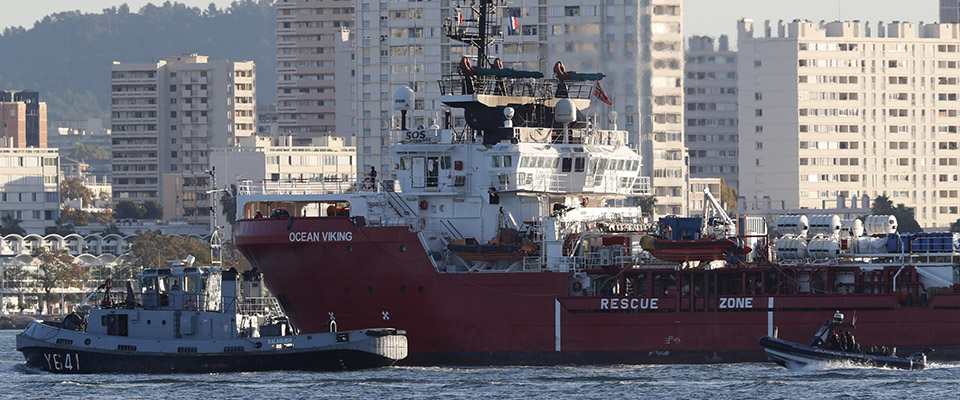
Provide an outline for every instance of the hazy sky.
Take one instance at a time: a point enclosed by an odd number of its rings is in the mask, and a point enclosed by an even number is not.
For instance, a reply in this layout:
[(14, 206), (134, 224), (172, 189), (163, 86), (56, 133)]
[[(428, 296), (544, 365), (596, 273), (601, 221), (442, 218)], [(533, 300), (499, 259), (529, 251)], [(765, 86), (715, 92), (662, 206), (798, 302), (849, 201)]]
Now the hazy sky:
[[(756, 21), (783, 19), (789, 21), (796, 19), (822, 20), (855, 19), (872, 22), (881, 21), (887, 22), (896, 20), (916, 22), (934, 22), (938, 20), (938, 0), (720, 0), (684, 0), (684, 36), (728, 34), (731, 38), (731, 43), (735, 43), (736, 21), (740, 18), (750, 18)], [(32, 1), (0, 0), (0, 29), (19, 25), (29, 29), (35, 21), (51, 13), (78, 9), (83, 12), (99, 12), (103, 9), (122, 4), (124, 0), (36, 0)], [(232, 0), (176, 0), (191, 6), (204, 8), (212, 2), (222, 8), (229, 5)], [(135, 11), (150, 1), (146, 0), (126, 0), (131, 10)], [(154, 4), (162, 4), (162, 0), (154, 0)]]

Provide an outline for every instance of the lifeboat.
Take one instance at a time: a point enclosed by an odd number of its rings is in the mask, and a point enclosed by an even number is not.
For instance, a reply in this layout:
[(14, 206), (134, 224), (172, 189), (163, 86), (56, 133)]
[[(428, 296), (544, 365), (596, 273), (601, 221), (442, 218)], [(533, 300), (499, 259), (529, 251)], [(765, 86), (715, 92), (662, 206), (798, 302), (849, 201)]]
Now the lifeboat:
[(519, 260), (536, 251), (538, 247), (528, 238), (520, 238), (516, 230), (507, 228), (501, 228), (499, 234), (492, 239), (486, 244), (480, 244), (475, 238), (469, 238), (459, 239), (448, 245), (447, 248), (458, 256), (466, 260), (475, 261), (486, 261)]
[(650, 241), (645, 249), (658, 259), (665, 261), (681, 262), (694, 261), (705, 261), (724, 260), (730, 255), (742, 255), (750, 252), (751, 248), (743, 243), (742, 239), (735, 237), (729, 238), (710, 238), (681, 240), (657, 239)]

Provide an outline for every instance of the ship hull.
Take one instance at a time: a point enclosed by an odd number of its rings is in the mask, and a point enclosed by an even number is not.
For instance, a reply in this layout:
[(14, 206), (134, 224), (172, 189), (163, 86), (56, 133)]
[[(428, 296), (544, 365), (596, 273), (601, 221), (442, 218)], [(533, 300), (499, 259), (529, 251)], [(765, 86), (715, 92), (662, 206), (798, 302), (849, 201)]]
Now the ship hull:
[[(417, 234), (404, 227), (357, 227), (347, 218), (299, 218), (289, 222), (239, 220), (235, 240), (242, 253), (264, 274), (264, 281), (301, 332), (323, 332), (332, 315), (341, 330), (388, 324), (408, 331), (409, 355), (403, 364), (436, 365), (671, 363), (700, 363), (762, 361), (766, 359), (757, 339), (778, 332), (780, 338), (800, 342), (808, 340), (809, 333), (837, 310), (856, 311), (858, 337), (864, 337), (863, 345), (894, 345), (906, 353), (934, 346), (936, 358), (960, 360), (960, 294), (939, 293), (923, 306), (902, 306), (894, 294), (688, 296), (675, 290), (654, 296), (568, 296), (568, 272), (491, 272), (457, 273), (438, 271), (423, 248)], [(345, 241), (302, 241), (298, 232), (350, 232)]]

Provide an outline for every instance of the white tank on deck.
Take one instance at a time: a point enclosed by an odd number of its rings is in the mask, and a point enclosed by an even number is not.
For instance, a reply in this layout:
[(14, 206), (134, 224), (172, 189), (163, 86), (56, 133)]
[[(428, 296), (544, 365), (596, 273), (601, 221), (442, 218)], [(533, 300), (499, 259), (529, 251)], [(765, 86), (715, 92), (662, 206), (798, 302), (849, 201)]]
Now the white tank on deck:
[(828, 259), (837, 258), (840, 253), (840, 248), (839, 239), (834, 236), (817, 236), (809, 241), (807, 247), (807, 251), (810, 257), (817, 259)]
[(887, 252), (886, 248), (887, 238), (885, 237), (876, 238), (872, 237), (860, 237), (855, 239), (854, 252), (858, 254), (882, 254)]
[(807, 258), (808, 257), (806, 237), (800, 236), (794, 236), (784, 236), (778, 239), (776, 245), (776, 252), (778, 259), (782, 260), (799, 259)]
[(841, 227), (841, 222), (839, 217), (835, 215), (816, 215), (811, 217), (810, 218), (810, 229), (809, 234), (814, 235), (820, 234), (823, 235), (835, 235), (839, 234)]
[(782, 215), (777, 217), (776, 222), (776, 231), (782, 235), (796, 235), (805, 236), (809, 228), (809, 223), (807, 217), (804, 215)]
[(896, 217), (892, 215), (870, 215), (865, 218), (865, 226), (867, 233), (871, 235), (896, 233), (898, 225)]
[(864, 225), (862, 221), (858, 219), (851, 219), (847, 220), (842, 220), (840, 233), (841, 237), (858, 237), (863, 236), (864, 232)]

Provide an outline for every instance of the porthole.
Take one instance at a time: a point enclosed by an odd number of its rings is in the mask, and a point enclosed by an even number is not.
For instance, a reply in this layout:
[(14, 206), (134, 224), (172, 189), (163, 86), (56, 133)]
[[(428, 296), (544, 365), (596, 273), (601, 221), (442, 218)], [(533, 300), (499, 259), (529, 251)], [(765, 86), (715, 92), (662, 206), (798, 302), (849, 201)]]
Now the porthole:
[(422, 285), (418, 287), (418, 292), (420, 293), (424, 293), (424, 288)]
[(439, 207), (439, 211), (441, 212), (445, 212), (445, 205), (440, 205)]
[(89, 338), (85, 339), (84, 343), (85, 345), (89, 345), (91, 344), (91, 340), (92, 339)]
[(146, 322), (148, 326), (149, 325), (153, 322), (152, 321), (148, 319)]
[(401, 286), (400, 290), (401, 292), (402, 293), (406, 293), (406, 288), (405, 286)]
[(350, 252), (354, 251), (353, 250), (351, 245), (348, 245), (347, 247), (347, 251)]
[(405, 252), (406, 250), (406, 246), (404, 245), (400, 245), (399, 250), (401, 252)]
[(368, 291), (369, 293), (373, 293), (373, 290), (372, 286), (368, 286)]
[(166, 320), (162, 320), (162, 325), (166, 325)]
[(350, 289), (349, 287), (345, 287), (345, 293), (349, 294), (350, 293)]

